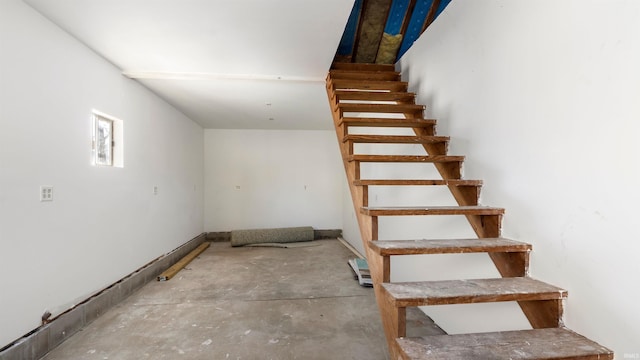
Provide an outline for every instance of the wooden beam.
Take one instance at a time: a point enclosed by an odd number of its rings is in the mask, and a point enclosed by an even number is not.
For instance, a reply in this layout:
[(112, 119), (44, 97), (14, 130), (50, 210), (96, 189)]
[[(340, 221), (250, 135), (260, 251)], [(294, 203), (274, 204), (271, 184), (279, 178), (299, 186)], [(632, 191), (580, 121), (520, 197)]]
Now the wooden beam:
[(403, 39), (406, 32), (410, 22), (411, 16), (416, 5), (416, 0), (410, 0), (407, 11), (405, 15), (401, 29), (400, 33), (401, 35), (402, 33)]
[(436, 14), (440, 4), (440, 0), (433, 0), (432, 4), (423, 24), (422, 31), (421, 29), (421, 34), (425, 31), (428, 26), (435, 20)]
[(349, 162), (347, 155), (350, 149), (344, 139), (348, 133), (347, 126), (342, 119), (336, 105), (338, 101), (334, 95), (335, 86), (329, 75), (327, 83), (327, 94), (331, 107), (338, 143), (341, 149), (345, 171), (360, 232), (362, 241), (374, 286), (376, 297), (387, 339), (387, 343), (392, 356), (398, 354), (395, 345), (395, 337), (390, 334), (398, 332), (404, 332), (406, 317), (403, 311), (387, 306), (386, 301), (381, 295), (381, 289), (380, 284), (389, 277), (389, 258), (385, 259), (373, 251), (369, 246), (370, 242), (378, 239), (378, 218), (374, 216), (367, 216), (358, 211), (365, 203), (366, 193), (363, 186), (354, 186), (354, 181), (360, 179), (360, 162)]
[(157, 277), (157, 281), (165, 281), (169, 280), (173, 277), (183, 268), (210, 246), (210, 242), (204, 242), (199, 246), (184, 257), (179, 261), (172, 266)]

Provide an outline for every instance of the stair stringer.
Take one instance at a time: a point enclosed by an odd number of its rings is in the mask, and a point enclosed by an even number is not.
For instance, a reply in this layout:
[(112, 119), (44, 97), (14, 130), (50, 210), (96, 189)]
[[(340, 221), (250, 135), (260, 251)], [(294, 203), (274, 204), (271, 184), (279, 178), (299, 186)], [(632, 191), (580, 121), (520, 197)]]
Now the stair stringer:
[(359, 165), (355, 162), (349, 162), (347, 158), (349, 153), (349, 146), (343, 141), (346, 131), (341, 123), (340, 111), (333, 104), (333, 92), (330, 75), (328, 76), (326, 89), (332, 113), (337, 139), (339, 145), (347, 179), (364, 249), (374, 286), (374, 290), (384, 329), (389, 351), (393, 359), (398, 358), (398, 351), (396, 347), (395, 339), (404, 335), (404, 329), (406, 325), (406, 318), (405, 309), (398, 309), (386, 303), (385, 297), (380, 284), (390, 281), (390, 268), (389, 259), (377, 256), (367, 244), (371, 241), (378, 239), (378, 229), (377, 218), (361, 214), (359, 210), (368, 200), (363, 187), (352, 185), (359, 176)]

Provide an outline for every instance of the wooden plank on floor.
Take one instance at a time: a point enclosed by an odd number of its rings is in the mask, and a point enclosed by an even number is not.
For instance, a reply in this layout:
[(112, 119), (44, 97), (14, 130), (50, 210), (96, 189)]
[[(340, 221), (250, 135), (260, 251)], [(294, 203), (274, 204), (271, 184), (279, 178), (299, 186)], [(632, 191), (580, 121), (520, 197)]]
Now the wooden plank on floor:
[(157, 281), (165, 281), (169, 280), (179, 272), (183, 268), (188, 264), (200, 254), (209, 247), (210, 243), (208, 242), (204, 242), (199, 246), (188, 254), (175, 264), (158, 276)]

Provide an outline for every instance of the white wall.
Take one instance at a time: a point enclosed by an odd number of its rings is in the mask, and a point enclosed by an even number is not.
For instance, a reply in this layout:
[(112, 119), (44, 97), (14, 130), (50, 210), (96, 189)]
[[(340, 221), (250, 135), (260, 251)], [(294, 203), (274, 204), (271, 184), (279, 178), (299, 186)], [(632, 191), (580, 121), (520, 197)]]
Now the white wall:
[[(402, 59), (399, 67), (422, 103), (428, 106), (428, 115), (439, 119), (438, 133), (452, 136), (451, 153), (467, 155), (464, 178), (484, 178), (482, 204), (506, 207), (503, 229), (504, 236), (532, 243), (534, 247), (531, 266), (533, 276), (566, 288), (570, 292), (566, 307), (566, 324), (571, 328), (614, 349), (620, 359), (626, 354), (640, 354), (640, 314), (638, 310), (640, 266), (640, 231), (636, 225), (637, 205), (640, 201), (638, 158), (640, 147), (637, 136), (640, 132), (640, 3), (636, 1), (571, 0), (561, 1), (455, 0)], [(439, 324), (460, 332), (479, 325), (470, 320), (468, 325), (457, 323), (438, 309)]]
[[(2, 0), (0, 4), (0, 274), (0, 348), (39, 325), (41, 316), (46, 308), (55, 315), (155, 258), (181, 245), (203, 231), (203, 129), (137, 83), (121, 76), (119, 70), (92, 52), (18, 0)], [(125, 148), (123, 168), (103, 168), (90, 166), (92, 108), (123, 119)], [(40, 185), (54, 185), (54, 202), (39, 203)], [(158, 196), (152, 194), (153, 186), (158, 186)]]
[(342, 225), (342, 189), (344, 178), (336, 137), (334, 131), (236, 130), (206, 129), (205, 137), (205, 231), (227, 231), (244, 229), (311, 226), (317, 229), (340, 229)]
[[(391, 281), (414, 281), (500, 277), (487, 254), (466, 254), (464, 255), (420, 255), (396, 257), (391, 257)], [(498, 304), (451, 305), (425, 308), (431, 317), (450, 333), (520, 329), (529, 325), (516, 303)], [(406, 216), (404, 217), (379, 217), (379, 240), (388, 240), (462, 238), (475, 238), (476, 234), (463, 216)], [(446, 187), (430, 186), (369, 186), (369, 206), (456, 206), (455, 200)], [(370, 164), (366, 163), (361, 165), (361, 179), (441, 179), (433, 164)], [(425, 151), (421, 145), (405, 144), (392, 145), (370, 144), (356, 144), (354, 150), (358, 154), (371, 154), (424, 155)], [(353, 207), (348, 189), (345, 189), (343, 232), (346, 240), (364, 254), (364, 250), (354, 212)], [(390, 129), (360, 128), (350, 129), (351, 133), (387, 134), (408, 135), (414, 134), (411, 129)], [(372, 114), (350, 114), (366, 117)]]

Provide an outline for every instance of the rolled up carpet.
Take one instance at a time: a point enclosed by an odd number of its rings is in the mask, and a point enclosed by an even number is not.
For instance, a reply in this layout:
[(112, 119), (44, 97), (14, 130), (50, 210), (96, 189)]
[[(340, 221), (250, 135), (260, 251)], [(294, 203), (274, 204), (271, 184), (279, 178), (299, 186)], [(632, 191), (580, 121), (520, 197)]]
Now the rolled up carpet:
[(308, 226), (309, 227), (296, 227), (284, 228), (262, 229), (238, 230), (231, 231), (231, 245), (235, 247), (251, 244), (268, 243), (286, 243), (308, 241), (314, 240), (314, 231), (312, 227)]

